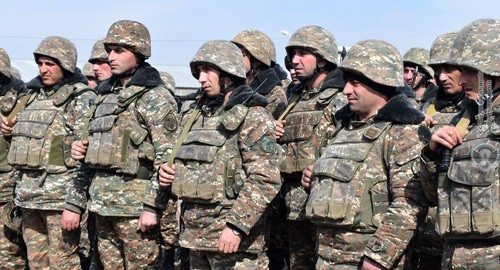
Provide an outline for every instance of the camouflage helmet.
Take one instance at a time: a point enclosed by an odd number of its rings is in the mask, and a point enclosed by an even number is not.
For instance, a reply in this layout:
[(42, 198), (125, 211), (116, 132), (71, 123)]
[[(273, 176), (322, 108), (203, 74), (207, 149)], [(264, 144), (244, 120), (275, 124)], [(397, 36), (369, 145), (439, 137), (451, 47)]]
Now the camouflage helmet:
[(175, 90), (176, 84), (175, 86), (175, 81), (172, 75), (169, 73), (165, 71), (159, 71), (161, 79), (164, 83), (166, 88), (171, 91), (174, 92)]
[(105, 38), (103, 43), (106, 49), (110, 45), (115, 45), (122, 46), (130, 50), (135, 53), (147, 58), (151, 57), (151, 40), (149, 31), (143, 24), (136, 21), (128, 20), (122, 20), (116, 22), (111, 25)]
[(447, 33), (440, 35), (436, 38), (431, 46), (429, 60), (428, 65), (434, 68), (437, 65), (448, 64), (449, 58), (453, 44), (457, 34), (456, 32), (450, 32), (452, 33)]
[(305, 49), (311, 50), (311, 52), (320, 56), (330, 63), (337, 65), (338, 63), (338, 49), (336, 41), (333, 35), (328, 31), (320, 26), (310, 25), (301, 28), (295, 31), (291, 37), (286, 47), (287, 54), (292, 55), (292, 49), (298, 47), (307, 48)]
[(0, 73), (9, 78), (11, 77), (11, 63), (10, 58), (6, 51), (2, 48), (0, 48)]
[(492, 76), (500, 76), (500, 20), (496, 19), (480, 19), (470, 23), (460, 30), (454, 42), (453, 48), (450, 55), (450, 62), (457, 65), (472, 68)]
[(69, 72), (74, 73), (76, 68), (77, 56), (77, 51), (75, 45), (69, 40), (65, 38), (58, 36), (50, 36), (41, 41), (38, 47), (33, 53), (36, 61), (37, 61), (39, 56), (45, 56), (50, 57), (57, 60), (62, 68), (63, 69)]
[(91, 63), (87, 62), (86, 62), (83, 67), (82, 70), (83, 75), (87, 77), (93, 77), (95, 78), (96, 76), (93, 70), (93, 65)]
[(245, 49), (255, 58), (270, 68), (272, 62), (276, 62), (276, 50), (273, 42), (267, 35), (262, 32), (258, 30), (248, 29), (250, 30), (245, 30), (236, 35), (233, 39), (232, 42), (239, 46), (243, 47)]
[(10, 69), (11, 77), (21, 80), (22, 79), (21, 76), (20, 72), (16, 67), (12, 66), (11, 67), (11, 71)]
[(96, 60), (104, 61), (107, 62), (108, 60), (108, 54), (104, 46), (104, 39), (100, 39), (94, 44), (92, 49), (90, 58), (89, 58), (88, 62), (93, 64)]
[(394, 87), (400, 87), (405, 85), (403, 73), (403, 62), (400, 53), (393, 45), (381, 40), (370, 39), (368, 40), (360, 41), (350, 48), (343, 61), (339, 64), (339, 69), (346, 72), (350, 72), (361, 75), (376, 83), (387, 86)]
[(246, 79), (245, 68), (245, 64), (241, 55), (241, 51), (233, 42), (222, 40), (213, 40), (207, 42), (200, 47), (191, 61), (190, 66), (192, 74), (197, 80), (199, 76), (197, 66), (204, 64), (215, 67), (228, 74), (242, 79)]
[(415, 65), (419, 67), (419, 72), (423, 72), (425, 73), (432, 78), (434, 77), (434, 73), (433, 69), (429, 66), (428, 67), (429, 57), (430, 52), (426, 49), (418, 47), (413, 47), (408, 50), (403, 56), (403, 64), (405, 65), (409, 64), (411, 65)]

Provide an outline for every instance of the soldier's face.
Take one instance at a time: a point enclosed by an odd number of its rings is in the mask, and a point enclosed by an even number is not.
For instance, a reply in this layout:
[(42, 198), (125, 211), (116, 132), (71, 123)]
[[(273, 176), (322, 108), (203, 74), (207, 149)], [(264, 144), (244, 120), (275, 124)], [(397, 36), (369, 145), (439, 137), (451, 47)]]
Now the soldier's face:
[(198, 79), (199, 83), (200, 82), (202, 90), (206, 92), (209, 97), (216, 97), (220, 94), (221, 88), (219, 83), (220, 73), (218, 70), (208, 66), (203, 65), (199, 65), (197, 68), (199, 76)]
[(422, 73), (419, 72), (415, 77), (415, 81), (413, 81), (413, 78), (414, 74), (416, 71), (415, 67), (407, 66), (405, 66), (404, 69), (404, 79), (409, 86), (413, 87), (416, 85), (418, 85), (423, 76), (422, 77)]
[(108, 62), (100, 60), (95, 60), (92, 67), (95, 74), (97, 78), (97, 81), (100, 82), (106, 80), (112, 76), (111, 68)]
[(450, 65), (441, 65), (436, 68), (436, 73), (439, 81), (446, 95), (454, 95), (459, 93), (463, 91), (463, 87), (459, 84), (459, 80), (461, 73), (460, 69), (458, 67)]
[(55, 62), (53, 58), (43, 56), (39, 56), (37, 62), (39, 70), (39, 73), (43, 82), (44, 86), (50, 87), (53, 86), (62, 80), (64, 76), (62, 68)]
[(388, 98), (384, 95), (376, 91), (370, 87), (356, 80), (348, 80), (344, 88), (343, 92), (347, 97), (349, 106), (351, 111), (355, 113), (359, 116), (362, 121), (376, 114), (379, 109), (386, 104)]
[(107, 47), (109, 51), (108, 55), (109, 63), (111, 70), (112, 74), (119, 75), (131, 70), (135, 68), (138, 62), (136, 57), (134, 53), (124, 48), (119, 46), (112, 45)]
[(301, 77), (305, 78), (309, 77), (314, 74), (317, 64), (317, 59), (315, 55), (310, 51), (306, 49), (302, 48), (295, 48), (293, 51), (293, 55), (291, 60), (292, 66), (296, 73), (296, 76), (300, 79)]
[(478, 82), (477, 71), (472, 69), (467, 68), (463, 68), (462, 71), (459, 81), (463, 88), (467, 97), (472, 100), (477, 100), (478, 96)]

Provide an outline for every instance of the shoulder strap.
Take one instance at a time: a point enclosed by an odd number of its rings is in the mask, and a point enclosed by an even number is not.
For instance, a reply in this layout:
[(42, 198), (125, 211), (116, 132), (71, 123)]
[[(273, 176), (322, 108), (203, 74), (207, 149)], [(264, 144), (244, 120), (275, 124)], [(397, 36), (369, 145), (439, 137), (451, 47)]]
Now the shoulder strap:
[(469, 110), (466, 110), (463, 115), (460, 119), (456, 125), (456, 127), (461, 135), (464, 136), (465, 136), (468, 127), (470, 122), (470, 115), (468, 111)]
[(88, 127), (90, 120), (94, 114), (97, 107), (104, 99), (104, 97), (103, 95), (99, 95), (96, 99), (97, 100), (93, 101), (87, 112), (84, 119), (83, 120), (84, 124), (82, 129), (81, 140), (82, 141), (86, 140), (88, 137)]
[(14, 118), (20, 111), (32, 96), (32, 92), (23, 97), (16, 105), (11, 112), (7, 117), (7, 121), (9, 126), (13, 126), (13, 122), (12, 122)]
[(279, 117), (277, 120), (278, 121), (282, 121), (293, 107), (296, 105), (301, 95), (300, 94), (296, 94), (291, 100), (289, 104), (285, 110)]
[(436, 110), (434, 102), (431, 102), (428, 107), (425, 113), (425, 114), (430, 116), (431, 117), (435, 115), (436, 114)]
[(172, 150), (172, 152), (168, 158), (167, 163), (170, 167), (173, 164), (175, 157), (176, 154), (180, 148), (192, 126), (201, 113), (200, 109), (197, 106), (193, 111), (188, 121), (184, 127), (179, 138), (178, 139), (176, 144)]

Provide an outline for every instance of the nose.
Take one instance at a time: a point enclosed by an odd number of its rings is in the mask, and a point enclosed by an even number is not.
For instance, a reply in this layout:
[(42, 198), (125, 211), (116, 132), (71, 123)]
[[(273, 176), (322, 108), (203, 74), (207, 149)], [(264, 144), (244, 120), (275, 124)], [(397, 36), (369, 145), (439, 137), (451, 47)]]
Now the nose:
[(408, 70), (408, 71), (404, 73), (404, 79), (407, 80), (407, 81), (412, 79), (413, 77), (413, 72), (410, 70)]
[(352, 94), (353, 90), (352, 84), (348, 81), (347, 83), (346, 81), (346, 84), (343, 90), (343, 92), (345, 95), (349, 95)]
[(201, 83), (203, 83), (207, 81), (207, 76), (206, 72), (200, 71), (202, 72), (199, 72), (198, 82)]

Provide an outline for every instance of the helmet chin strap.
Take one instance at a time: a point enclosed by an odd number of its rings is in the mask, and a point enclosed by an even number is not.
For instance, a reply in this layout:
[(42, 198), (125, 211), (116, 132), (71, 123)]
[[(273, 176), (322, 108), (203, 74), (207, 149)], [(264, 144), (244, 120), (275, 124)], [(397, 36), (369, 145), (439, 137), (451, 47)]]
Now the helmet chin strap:
[(319, 62), (320, 64), (320, 60), (319, 57), (316, 56), (316, 66), (312, 74), (311, 74), (307, 76), (301, 76), (297, 75), (297, 79), (301, 82), (304, 83), (311, 79), (316, 77), (317, 75), (325, 70), (324, 67), (320, 67)]

